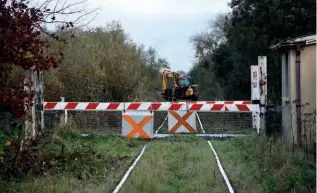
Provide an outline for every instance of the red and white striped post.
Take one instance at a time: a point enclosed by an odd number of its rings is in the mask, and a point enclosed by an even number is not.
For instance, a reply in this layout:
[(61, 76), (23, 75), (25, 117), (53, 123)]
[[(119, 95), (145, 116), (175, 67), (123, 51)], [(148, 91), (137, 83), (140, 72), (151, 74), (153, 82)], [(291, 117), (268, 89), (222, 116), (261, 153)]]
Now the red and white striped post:
[[(260, 69), (258, 65), (252, 65), (251, 68), (251, 96), (252, 104), (256, 104), (259, 105), (260, 103)], [(260, 131), (260, 109), (256, 110), (258, 111), (252, 111), (252, 121), (253, 129), (257, 129), (257, 133), (261, 132)]]

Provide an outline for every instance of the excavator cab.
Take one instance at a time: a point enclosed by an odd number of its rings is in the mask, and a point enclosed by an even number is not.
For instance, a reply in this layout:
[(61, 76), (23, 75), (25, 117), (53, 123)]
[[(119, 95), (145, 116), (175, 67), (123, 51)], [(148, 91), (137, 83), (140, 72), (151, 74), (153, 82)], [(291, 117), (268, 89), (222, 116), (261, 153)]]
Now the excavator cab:
[(176, 88), (176, 98), (178, 99), (185, 100), (196, 101), (197, 99), (198, 89), (198, 85), (195, 85), (192, 78), (190, 76), (186, 75), (182, 76), (180, 76), (179, 79), (180, 84), (179, 87)]
[(198, 89), (198, 85), (193, 84), (193, 81), (190, 76), (184, 75), (182, 75), (182, 76), (175, 72), (173, 72), (169, 70), (165, 70), (162, 72), (163, 78), (162, 91), (162, 95), (165, 100), (173, 101), (180, 100), (189, 100), (196, 101), (197, 99)]

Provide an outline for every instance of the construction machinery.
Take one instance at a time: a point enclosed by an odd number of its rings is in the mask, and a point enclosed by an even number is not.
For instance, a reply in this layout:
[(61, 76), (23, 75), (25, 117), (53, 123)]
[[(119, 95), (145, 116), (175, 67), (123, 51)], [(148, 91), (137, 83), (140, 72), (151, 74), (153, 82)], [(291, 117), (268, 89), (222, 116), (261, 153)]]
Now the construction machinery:
[(162, 76), (162, 95), (165, 100), (172, 101), (184, 100), (195, 101), (197, 100), (198, 90), (198, 85), (194, 83), (192, 78), (188, 75), (183, 74), (183, 75), (180, 74), (169, 69), (163, 69), (161, 70)]

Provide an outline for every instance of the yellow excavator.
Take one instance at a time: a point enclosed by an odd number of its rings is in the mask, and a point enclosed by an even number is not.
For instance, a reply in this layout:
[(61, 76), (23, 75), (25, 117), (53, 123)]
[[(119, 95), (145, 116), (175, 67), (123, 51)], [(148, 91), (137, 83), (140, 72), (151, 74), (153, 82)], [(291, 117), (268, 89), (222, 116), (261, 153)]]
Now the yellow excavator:
[(198, 85), (194, 83), (192, 78), (188, 75), (180, 75), (179, 73), (172, 71), (168, 69), (163, 69), (161, 70), (162, 76), (162, 93), (161, 93), (164, 99), (170, 101), (186, 100), (193, 101), (197, 101), (198, 89)]

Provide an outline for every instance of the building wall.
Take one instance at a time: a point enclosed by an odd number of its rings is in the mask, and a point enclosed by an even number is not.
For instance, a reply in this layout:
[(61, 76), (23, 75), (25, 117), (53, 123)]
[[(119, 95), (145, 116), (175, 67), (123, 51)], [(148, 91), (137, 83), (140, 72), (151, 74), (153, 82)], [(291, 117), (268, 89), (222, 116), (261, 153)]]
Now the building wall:
[[(316, 44), (312, 45), (311, 45), (304, 47), (301, 53), (301, 99), (302, 104), (304, 104), (308, 103), (310, 105), (304, 106), (302, 114), (303, 114), (302, 119), (303, 120), (302, 127), (302, 133), (311, 136), (310, 140), (314, 140), (315, 142), (316, 130), (316, 122), (312, 120), (312, 114), (316, 108)], [(308, 118), (308, 115), (305, 116), (306, 112), (310, 114)]]
[[(288, 141), (292, 141), (293, 138), (296, 143), (297, 135), (297, 122), (296, 109), (294, 101), (297, 99), (296, 94), (296, 49), (291, 49), (282, 55), (282, 102), (283, 108), (282, 113), (283, 135)], [(301, 103), (304, 104), (308, 103), (311, 105), (303, 107), (302, 116), (302, 120), (306, 118), (305, 113), (312, 113), (315, 108), (316, 110), (316, 43), (315, 45), (305, 46), (301, 51), (301, 93)], [(310, 140), (316, 141), (315, 136), (316, 129), (316, 125), (312, 125), (313, 121), (309, 121), (311, 125), (308, 125), (308, 122), (302, 121), (302, 134), (305, 134), (305, 130), (307, 135), (311, 136)], [(308, 127), (311, 128), (308, 131)]]

